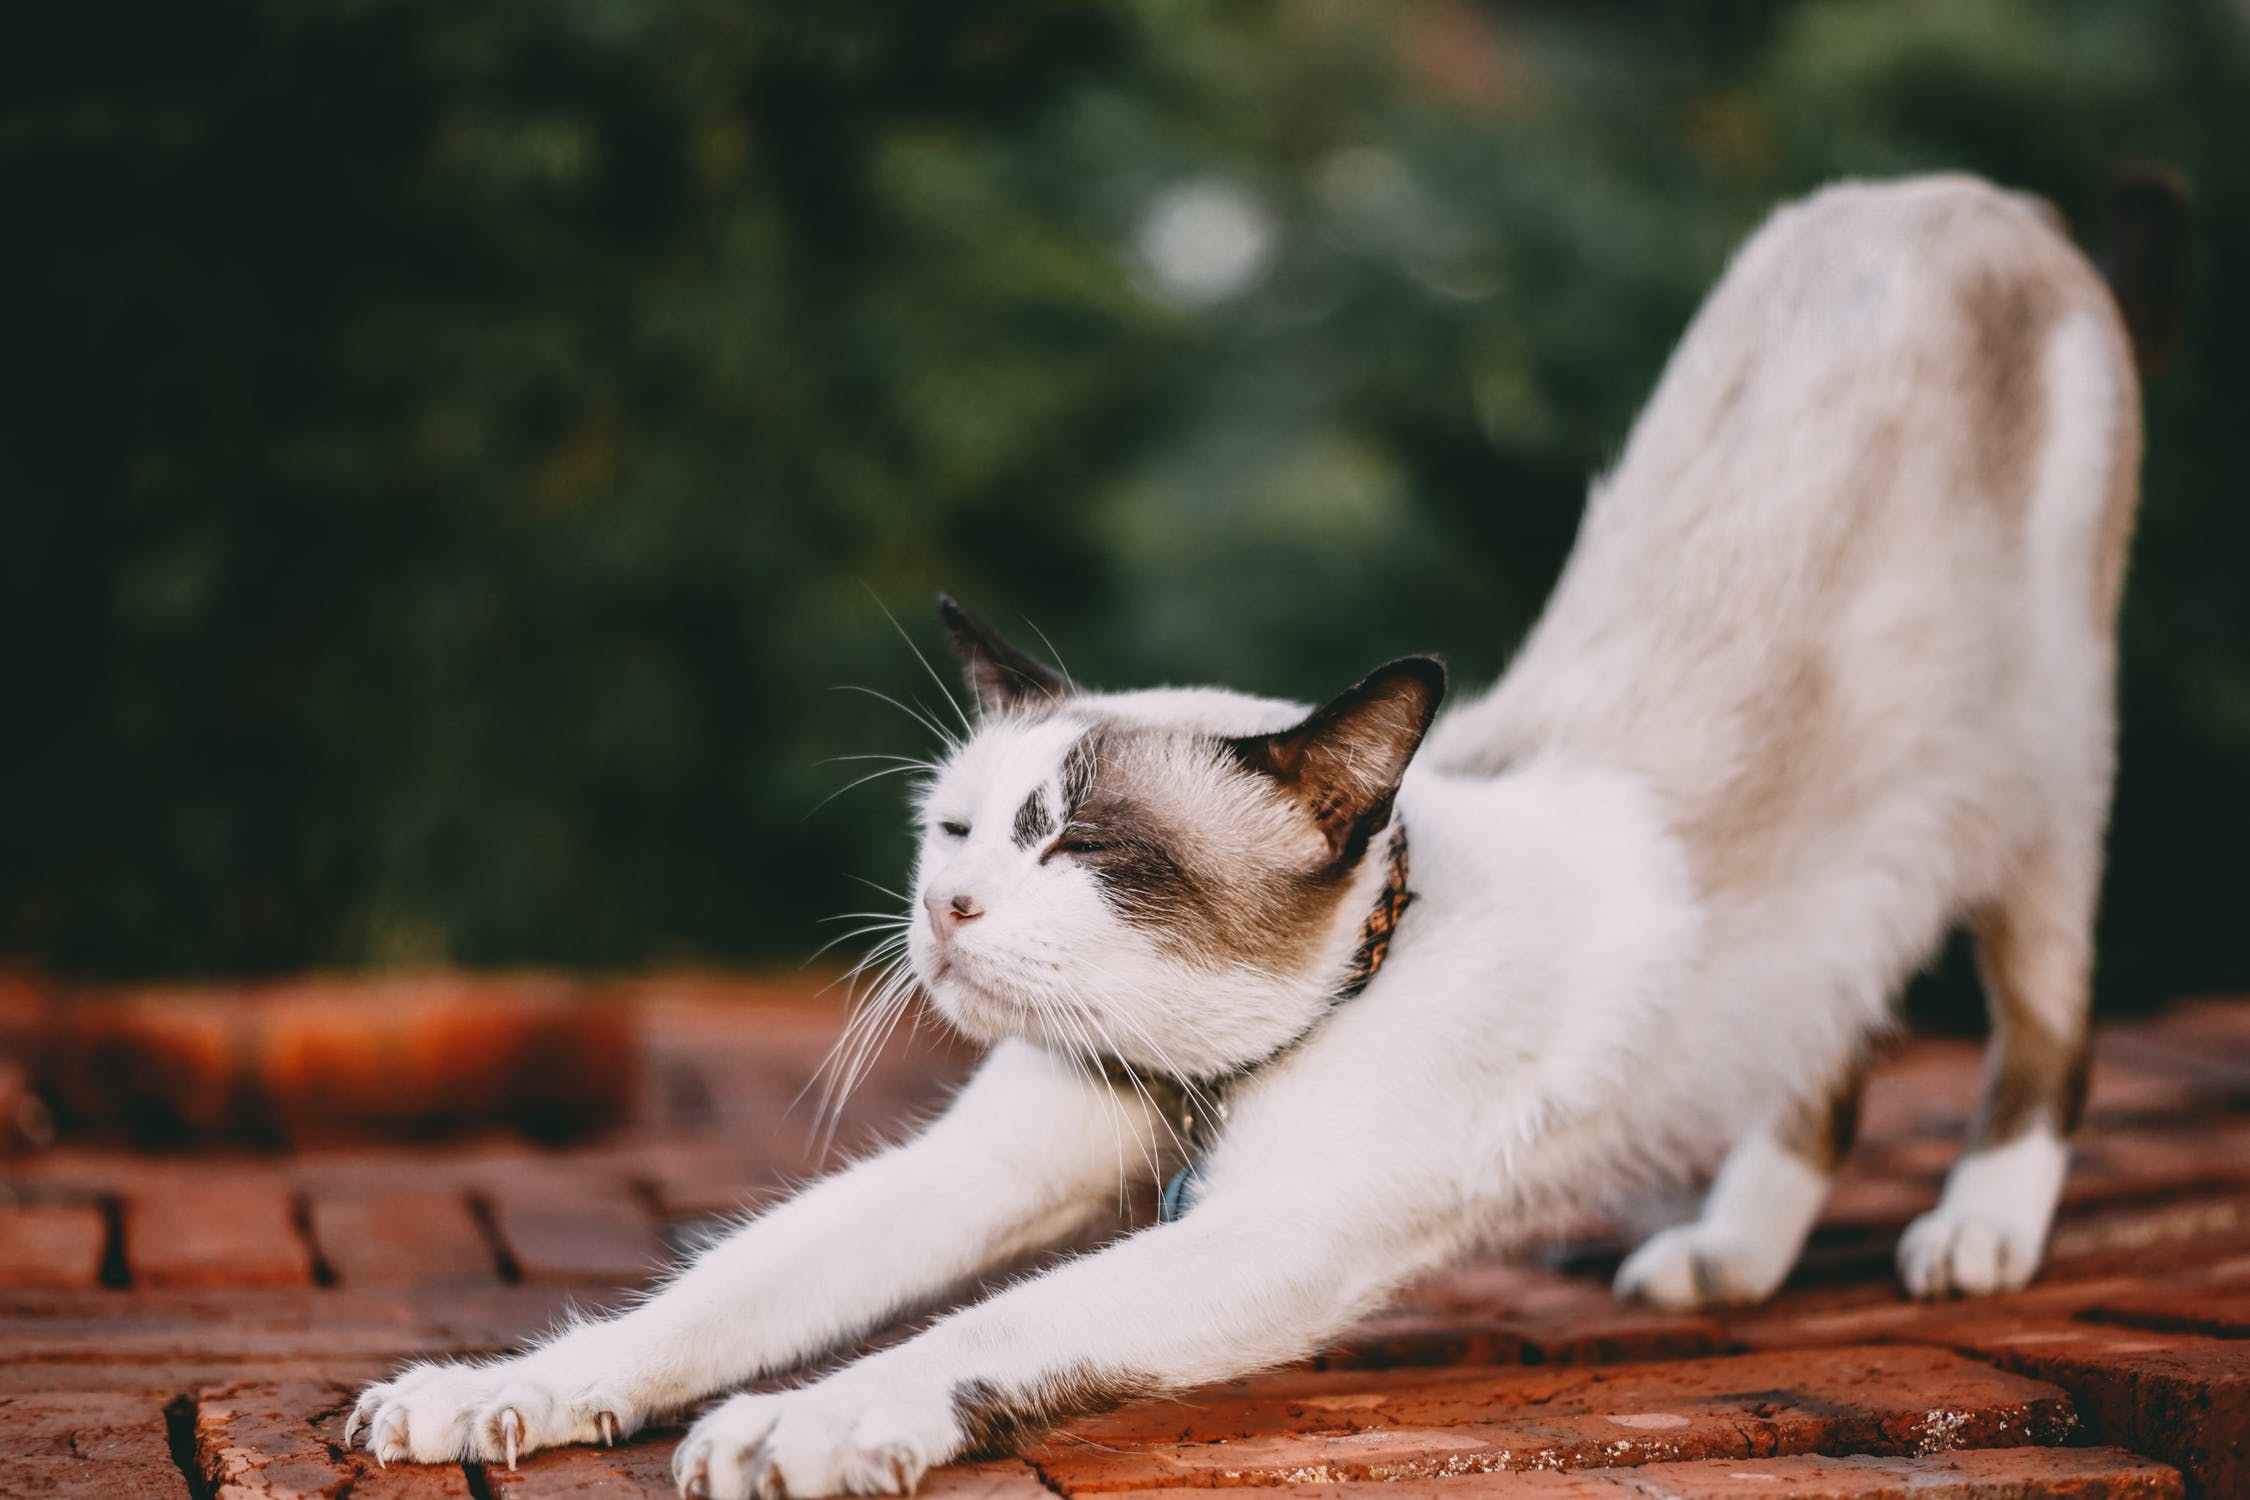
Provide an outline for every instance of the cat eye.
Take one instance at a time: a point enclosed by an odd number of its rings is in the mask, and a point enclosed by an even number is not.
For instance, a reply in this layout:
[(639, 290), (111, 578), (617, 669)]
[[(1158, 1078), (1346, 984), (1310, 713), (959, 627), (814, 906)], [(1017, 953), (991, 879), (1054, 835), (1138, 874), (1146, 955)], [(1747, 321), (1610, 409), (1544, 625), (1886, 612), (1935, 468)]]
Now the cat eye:
[(1054, 846), (1054, 852), (1073, 855), (1086, 855), (1102, 853), (1112, 847), (1110, 843), (1096, 839), (1079, 837), (1060, 839)]
[(958, 839), (967, 837), (970, 831), (970, 826), (966, 823), (955, 820), (946, 820), (939, 823), (940, 830), (949, 837)]

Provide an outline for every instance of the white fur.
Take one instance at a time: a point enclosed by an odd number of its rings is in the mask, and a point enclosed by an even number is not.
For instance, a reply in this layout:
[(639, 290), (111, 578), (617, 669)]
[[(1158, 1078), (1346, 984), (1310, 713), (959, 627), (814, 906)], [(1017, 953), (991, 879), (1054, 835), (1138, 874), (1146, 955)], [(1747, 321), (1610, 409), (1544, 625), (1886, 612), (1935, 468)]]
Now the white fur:
[(1656, 1233), (1624, 1262), (1615, 1278), (1619, 1297), (1637, 1297), (1672, 1310), (1699, 1307), (1707, 1302), (1750, 1303), (1764, 1299), (1778, 1287), (1794, 1263), (1829, 1193), (1828, 1174), (1776, 1143), (1771, 1135), (1760, 1131), (1746, 1138), (1728, 1155), (1696, 1220)]
[(1909, 1290), (1918, 1296), (1979, 1295), (2021, 1289), (2037, 1270), (2067, 1168), (2068, 1148), (2050, 1129), (2037, 1128), (1996, 1149), (1968, 1152), (1955, 1164), (1938, 1207), (1914, 1221), (1902, 1239), (1899, 1251), (1900, 1270)]
[[(1304, 708), (1205, 689), (1068, 699), (1046, 714), (992, 718), (945, 762), (924, 800), (910, 949), (935, 1006), (995, 1053), (947, 1115), (913, 1144), (861, 1163), (722, 1241), (641, 1307), (488, 1367), (410, 1370), (360, 1401), (378, 1455), (498, 1458), (505, 1412), (523, 1424), (522, 1449), (596, 1437), (605, 1410), (627, 1431), (752, 1377), (800, 1363), (1011, 1256), (1084, 1233), (1180, 1158), (1150, 1102), (1091, 1073), (1082, 1055), (1103, 1049), (1152, 1069), (1203, 1072), (1259, 1058), (1317, 1021), (1308, 1038), (1235, 1089), (1193, 1210), (1008, 1288), (798, 1391), (729, 1400), (695, 1425), (677, 1460), (682, 1489), (722, 1496), (900, 1491), (964, 1446), (955, 1401), (969, 1383), (1028, 1393), (1086, 1371), (1169, 1392), (1302, 1357), (1411, 1277), (1477, 1246), (1535, 1239), (1635, 1189), (1674, 1183), (1733, 1151), (1704, 1215), (1629, 1261), (1627, 1277), (1667, 1302), (1694, 1300), (1694, 1254), (1710, 1254), (1729, 1295), (1763, 1296), (1788, 1270), (1826, 1185), (1763, 1133), (1813, 1078), (1837, 1076), (1946, 929), (2035, 873), (2047, 933), (2054, 1014), (2068, 1015), (2108, 798), (2110, 641), (2093, 608), (2100, 507), (2137, 441), (2130, 369), (2102, 287), (2044, 221), (2009, 195), (1952, 179), (1837, 189), (1784, 211), (1745, 248), (1689, 332), (1615, 470), (1598, 488), (1550, 610), (1501, 684), (1440, 720), (1398, 793), (1416, 897), (1372, 986), (1321, 1020), (1383, 872), (1366, 860), (1327, 932), (1297, 966), (1238, 967), (1185, 957), (1108, 909), (1086, 868), (1010, 840), (1011, 815), (1094, 719), (1232, 736), (1285, 728)], [(1961, 365), (1945, 288), (1981, 265), (2023, 262), (2065, 305), (2037, 382), (2054, 438), (2023, 507), (1984, 491), (1950, 371)], [(2060, 1145), (2045, 1135), (1963, 1162), (1938, 1213), (1916, 1226), (1907, 1276), (1920, 1291), (2014, 1285), (2031, 1272), (2061, 1175)], [(1308, 834), (1241, 803), (1241, 787), (1183, 748), (1170, 787), (1191, 827), (1228, 827), (1266, 853)], [(960, 891), (984, 908), (940, 948), (920, 899)], [(1714, 391), (1741, 373), (1742, 420), (1718, 427)], [(1785, 667), (1803, 700), (1775, 695)]]

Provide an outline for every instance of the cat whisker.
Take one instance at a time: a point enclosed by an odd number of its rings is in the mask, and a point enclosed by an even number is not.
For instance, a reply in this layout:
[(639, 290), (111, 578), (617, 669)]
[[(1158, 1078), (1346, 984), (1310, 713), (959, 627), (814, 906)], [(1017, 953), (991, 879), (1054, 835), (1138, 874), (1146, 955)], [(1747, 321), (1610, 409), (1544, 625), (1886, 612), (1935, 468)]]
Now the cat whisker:
[(870, 924), (835, 935), (815, 949), (803, 962), (800, 967), (808, 966), (839, 944), (873, 933), (889, 932), (893, 935), (885, 941), (904, 941), (907, 935), (905, 921)]
[(960, 721), (965, 734), (974, 734), (974, 729), (964, 708), (893, 613), (872, 588), (862, 581), (861, 585), (923, 668), (940, 690)]
[(905, 714), (928, 731), (950, 750), (958, 750), (963, 743), (925, 710), (912, 707), (897, 698), (873, 688), (858, 684), (837, 684), (830, 691), (854, 692), (871, 697), (888, 704)]
[(821, 1096), (816, 1122), (819, 1155), (826, 1156), (844, 1105), (864, 1070), (863, 1062), (870, 1050), (868, 1040), (878, 1027), (885, 1011), (905, 1002), (900, 998), (912, 988), (909, 970), (902, 985), (901, 967), (906, 959), (904, 934), (895, 934), (869, 951), (839, 982), (848, 982), (871, 966), (881, 964), (874, 979), (859, 996), (848, 1022), (797, 1100), (819, 1085)]
[(892, 898), (904, 905), (909, 900), (904, 894), (878, 882), (856, 875), (847, 874), (846, 878)]
[(919, 772), (921, 767), (916, 764), (891, 766), (869, 772), (858, 777), (825, 796), (804, 814), (802, 821), (807, 821), (830, 803), (850, 791), (869, 782), (889, 776)]
[(1025, 623), (1037, 634), (1062, 675), (1068, 692), (1074, 694), (1079, 690), (1066, 664), (1043, 629), (1028, 617), (1022, 617)]
[(1071, 1049), (1082, 1066), (1089, 1085), (1103, 1101), (1111, 1120), (1118, 1175), (1118, 1211), (1121, 1217), (1129, 1210), (1130, 1184), (1125, 1161), (1125, 1139), (1127, 1124), (1122, 1107), (1099, 1063), (1100, 1052), (1085, 1031), (1085, 1021), (1092, 1019), (1059, 1007), (1049, 1008), (1035, 992), (1029, 995), (1035, 1010), (1053, 1015), (1058, 1021), (1071, 1023), (1081, 1040)]
[(825, 757), (813, 764), (820, 766), (849, 762), (883, 761), (917, 766), (933, 774), (942, 770), (941, 764), (923, 758), (883, 753), (854, 753)]

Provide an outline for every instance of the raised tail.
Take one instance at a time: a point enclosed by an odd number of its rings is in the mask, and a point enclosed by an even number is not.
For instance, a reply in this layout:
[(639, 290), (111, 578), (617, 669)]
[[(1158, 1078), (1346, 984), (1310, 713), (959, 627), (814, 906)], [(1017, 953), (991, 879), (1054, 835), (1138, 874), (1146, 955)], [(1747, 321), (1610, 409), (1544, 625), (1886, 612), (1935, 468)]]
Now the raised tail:
[(2176, 353), (2183, 328), (2192, 277), (2192, 216), (2186, 188), (2177, 174), (2161, 167), (2137, 166), (2120, 172), (2111, 190), (2098, 264), (2120, 306), (2142, 373), (2159, 373)]

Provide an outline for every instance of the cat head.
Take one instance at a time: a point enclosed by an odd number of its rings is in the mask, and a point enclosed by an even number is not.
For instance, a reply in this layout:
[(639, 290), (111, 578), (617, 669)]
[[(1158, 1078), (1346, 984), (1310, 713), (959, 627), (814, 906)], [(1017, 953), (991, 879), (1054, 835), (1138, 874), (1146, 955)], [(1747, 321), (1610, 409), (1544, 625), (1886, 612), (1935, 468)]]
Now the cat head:
[(1432, 657), (1407, 657), (1382, 666), (1318, 709), (1210, 688), (1089, 694), (941, 595), (940, 612), (978, 711), (971, 733), (940, 764), (919, 800), (920, 841), (907, 950), (925, 993), (956, 1028), (980, 1042), (1019, 1036), (1079, 1056), (1102, 1052), (1165, 1073), (1207, 1078), (1264, 1057), (1312, 1024), (1342, 981), (1388, 869), (1380, 853), (1398, 787), (1444, 693), (1444, 667)]

